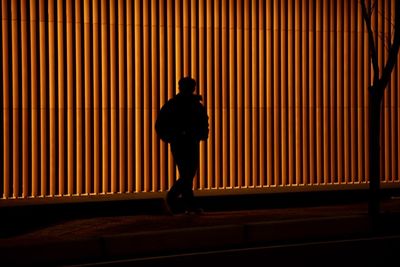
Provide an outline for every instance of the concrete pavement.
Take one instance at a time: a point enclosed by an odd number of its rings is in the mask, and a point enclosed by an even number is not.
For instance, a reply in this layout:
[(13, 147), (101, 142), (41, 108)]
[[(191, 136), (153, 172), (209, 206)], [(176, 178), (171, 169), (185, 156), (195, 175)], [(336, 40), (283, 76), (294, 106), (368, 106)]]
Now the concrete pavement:
[(382, 218), (377, 222), (373, 223), (366, 213), (368, 205), (365, 201), (316, 206), (288, 207), (249, 210), (207, 211), (201, 215), (183, 215), (171, 216), (160, 214), (142, 214), (111, 216), (99, 216), (88, 218), (71, 218), (22, 233), (0, 239), (0, 250), (1, 266), (54, 266), (122, 259), (205, 251), (222, 249), (250, 247), (254, 246), (347, 238), (379, 236), (388, 234), (392, 235), (400, 233), (400, 199), (389, 198), (382, 202)]

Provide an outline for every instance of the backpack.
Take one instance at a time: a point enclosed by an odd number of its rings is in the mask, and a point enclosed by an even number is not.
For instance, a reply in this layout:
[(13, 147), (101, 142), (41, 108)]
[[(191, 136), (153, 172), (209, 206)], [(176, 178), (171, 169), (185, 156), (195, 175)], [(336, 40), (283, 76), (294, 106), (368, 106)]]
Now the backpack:
[(156, 132), (158, 136), (161, 140), (165, 142), (170, 143), (173, 141), (174, 137), (176, 134), (176, 128), (174, 125), (173, 119), (174, 115), (174, 110), (173, 103), (170, 99), (166, 104), (164, 104), (160, 110), (156, 120), (155, 127)]
[(168, 143), (173, 142), (182, 132), (186, 132), (190, 136), (198, 141), (207, 139), (209, 130), (208, 127), (208, 117), (204, 106), (200, 103), (201, 97), (196, 95), (192, 95), (189, 97), (185, 97), (178, 94), (178, 95), (168, 101), (161, 109), (157, 117), (155, 127), (156, 132), (160, 139)]

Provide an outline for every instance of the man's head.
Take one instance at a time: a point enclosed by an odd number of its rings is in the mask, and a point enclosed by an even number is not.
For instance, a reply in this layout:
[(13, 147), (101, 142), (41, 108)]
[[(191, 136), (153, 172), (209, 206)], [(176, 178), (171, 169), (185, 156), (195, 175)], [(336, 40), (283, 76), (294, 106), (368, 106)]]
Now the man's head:
[(191, 94), (194, 92), (196, 84), (196, 81), (190, 77), (184, 77), (180, 79), (178, 84), (179, 86), (179, 91), (182, 93), (187, 94)]

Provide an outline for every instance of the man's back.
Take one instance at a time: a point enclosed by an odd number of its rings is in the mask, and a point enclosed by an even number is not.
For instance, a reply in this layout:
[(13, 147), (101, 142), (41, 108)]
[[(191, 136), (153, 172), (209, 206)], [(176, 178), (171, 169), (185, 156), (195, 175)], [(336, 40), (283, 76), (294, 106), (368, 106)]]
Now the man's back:
[(178, 141), (183, 138), (188, 139), (192, 139), (195, 141), (206, 140), (208, 137), (208, 118), (205, 107), (201, 104), (201, 96), (189, 94), (184, 94), (180, 93), (166, 103), (161, 109), (156, 122), (156, 130), (161, 139), (170, 143)]

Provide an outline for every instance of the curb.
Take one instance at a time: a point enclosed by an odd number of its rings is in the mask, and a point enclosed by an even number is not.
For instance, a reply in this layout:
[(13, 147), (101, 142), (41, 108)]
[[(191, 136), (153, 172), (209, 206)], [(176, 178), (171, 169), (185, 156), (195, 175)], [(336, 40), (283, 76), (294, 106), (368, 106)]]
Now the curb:
[(101, 246), (99, 240), (92, 239), (90, 240), (56, 241), (50, 241), (39, 244), (26, 244), (9, 246), (5, 245), (0, 245), (0, 254), (2, 266), (43, 266), (50, 265), (62, 262), (78, 262), (83, 260), (98, 259), (102, 257), (101, 252)]
[(372, 232), (372, 224), (367, 216), (341, 216), (339, 217), (331, 217), (306, 219), (286, 220), (270, 222), (264, 222), (250, 223), (245, 225), (247, 234), (246, 241), (250, 243), (253, 243), (269, 241), (287, 241), (303, 239), (328, 238), (350, 235), (364, 234)]
[(150, 253), (166, 253), (174, 251), (203, 249), (210, 248), (212, 249), (229, 245), (238, 245), (243, 243), (243, 225), (224, 225), (226, 226), (204, 227), (189, 228), (181, 229), (167, 230), (152, 232), (145, 232), (141, 233), (120, 235), (104, 237), (104, 243), (105, 255), (109, 257), (130, 256), (138, 256)]

